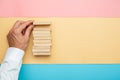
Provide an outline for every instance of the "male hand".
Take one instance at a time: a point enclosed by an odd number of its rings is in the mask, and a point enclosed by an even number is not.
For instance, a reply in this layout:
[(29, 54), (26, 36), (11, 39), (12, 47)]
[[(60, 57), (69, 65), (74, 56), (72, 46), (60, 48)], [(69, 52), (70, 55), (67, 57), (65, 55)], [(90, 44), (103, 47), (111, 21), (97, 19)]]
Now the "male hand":
[(14, 25), (13, 27), (9, 32), (7, 36), (8, 41), (9, 45), (9, 47), (13, 47), (21, 49), (25, 51), (28, 45), (30, 34), (34, 26), (33, 25), (33, 21), (31, 20), (27, 21), (17, 21)]

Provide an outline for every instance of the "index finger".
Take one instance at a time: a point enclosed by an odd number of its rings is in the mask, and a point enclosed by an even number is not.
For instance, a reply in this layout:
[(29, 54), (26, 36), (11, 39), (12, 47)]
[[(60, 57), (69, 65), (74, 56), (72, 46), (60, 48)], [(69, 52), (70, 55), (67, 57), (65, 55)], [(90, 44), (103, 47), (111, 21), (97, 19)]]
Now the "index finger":
[(21, 25), (21, 24), (25, 21), (17, 20), (13, 26), (12, 29), (16, 28)]
[(20, 31), (21, 32), (25, 29), (30, 25), (33, 24), (33, 20), (28, 20), (30, 21), (27, 21), (22, 24), (17, 28), (19, 32)]

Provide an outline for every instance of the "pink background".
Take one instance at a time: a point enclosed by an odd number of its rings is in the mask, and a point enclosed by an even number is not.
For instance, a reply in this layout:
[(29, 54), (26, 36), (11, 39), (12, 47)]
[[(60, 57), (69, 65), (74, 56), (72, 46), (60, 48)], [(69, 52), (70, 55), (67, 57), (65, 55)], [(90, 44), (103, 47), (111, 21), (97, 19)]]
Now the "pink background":
[(6, 17), (10, 16), (15, 17), (38, 17), (36, 16), (43, 17), (120, 17), (120, 0), (0, 0), (0, 17)]

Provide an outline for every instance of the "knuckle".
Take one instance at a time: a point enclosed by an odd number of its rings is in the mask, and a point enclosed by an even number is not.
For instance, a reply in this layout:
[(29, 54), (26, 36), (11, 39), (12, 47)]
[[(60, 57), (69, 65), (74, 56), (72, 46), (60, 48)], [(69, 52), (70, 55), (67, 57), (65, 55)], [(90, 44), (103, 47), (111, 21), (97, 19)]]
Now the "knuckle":
[(16, 23), (20, 22), (20, 20), (17, 20)]
[(16, 29), (14, 29), (13, 28), (12, 33), (16, 33)]
[(29, 38), (29, 35), (26, 35), (26, 40), (30, 39)]
[(25, 27), (26, 27), (26, 24), (23, 24), (20, 26)]
[(21, 20), (17, 20), (15, 24), (21, 24), (22, 21)]
[(18, 32), (18, 30), (17, 29), (14, 29), (13, 28), (12, 33), (17, 34)]
[(21, 20), (17, 20), (16, 23), (19, 23), (20, 21)]

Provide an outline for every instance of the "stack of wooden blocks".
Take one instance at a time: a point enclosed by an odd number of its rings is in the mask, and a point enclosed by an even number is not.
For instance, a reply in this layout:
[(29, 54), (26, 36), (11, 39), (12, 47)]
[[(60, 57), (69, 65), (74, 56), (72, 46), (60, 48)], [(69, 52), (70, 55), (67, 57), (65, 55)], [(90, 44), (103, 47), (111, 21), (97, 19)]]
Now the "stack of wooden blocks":
[(33, 39), (34, 37), (33, 42), (34, 44), (33, 49), (32, 52), (33, 50), (33, 55), (50, 55), (52, 43), (51, 42), (51, 33), (50, 24), (52, 23), (48, 22), (34, 22), (33, 25), (35, 26), (33, 30)]

